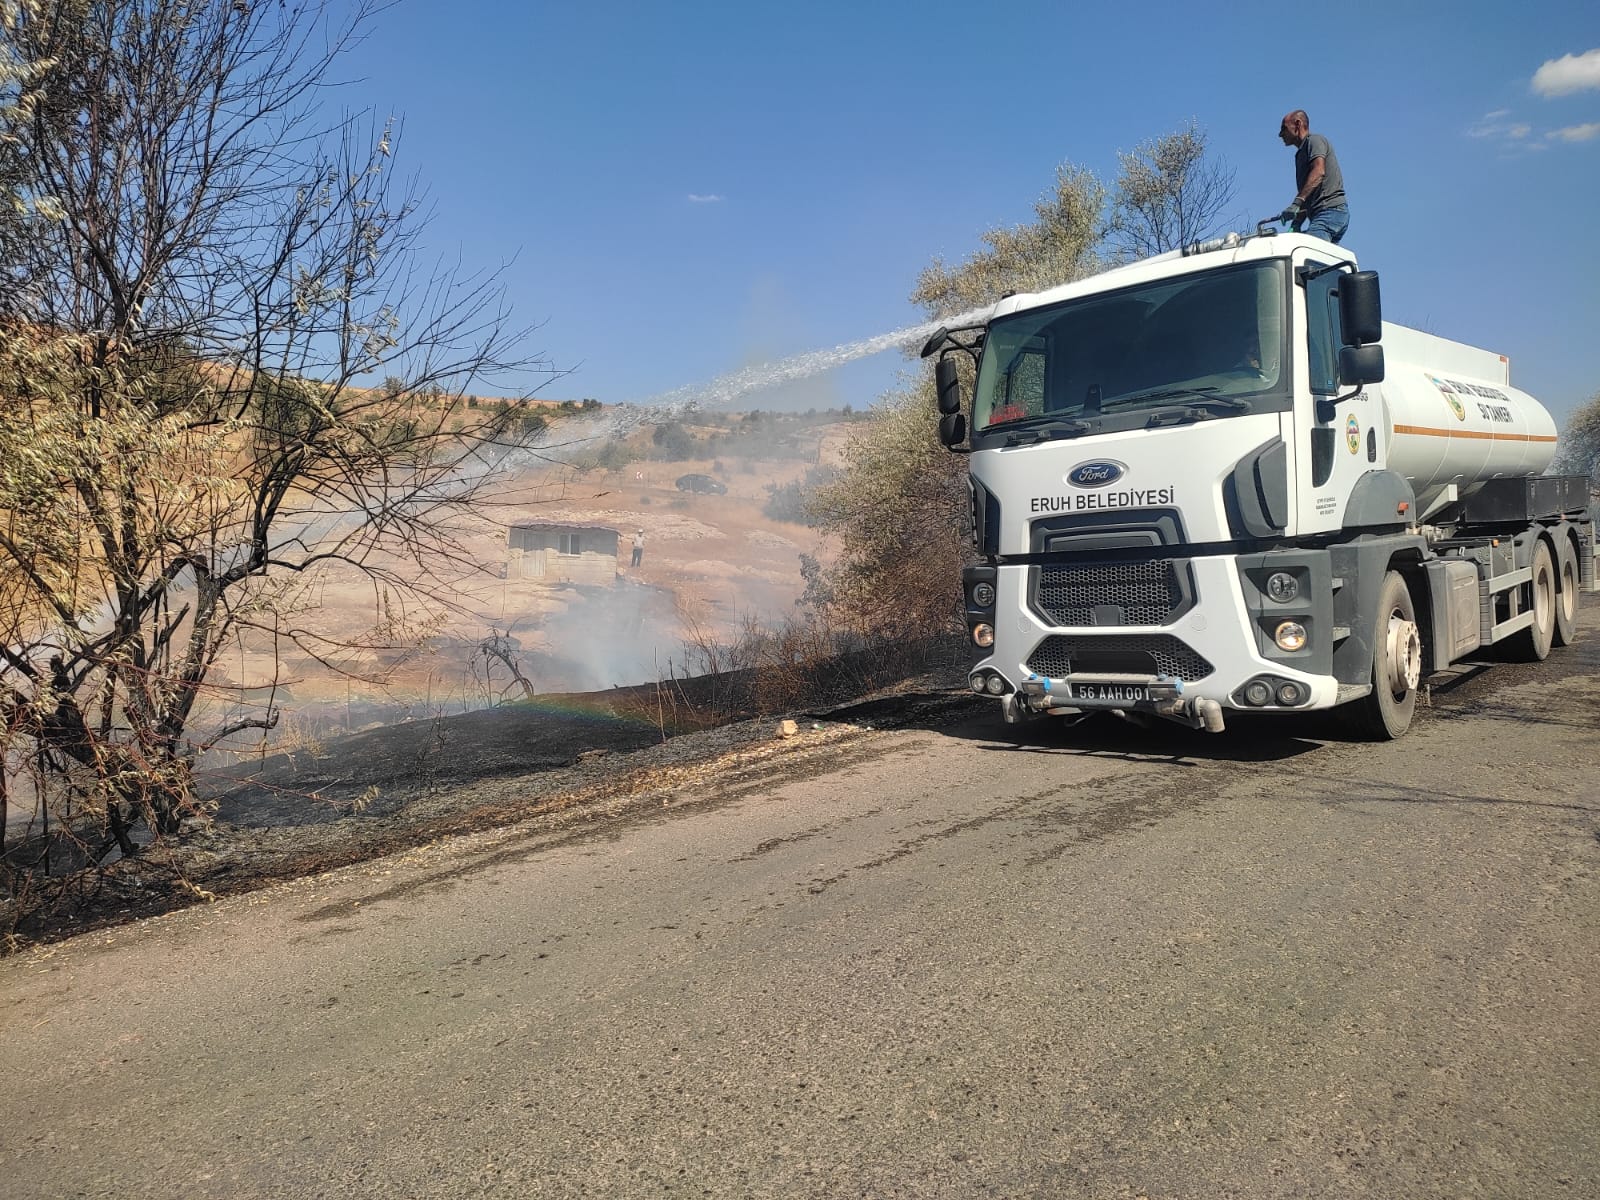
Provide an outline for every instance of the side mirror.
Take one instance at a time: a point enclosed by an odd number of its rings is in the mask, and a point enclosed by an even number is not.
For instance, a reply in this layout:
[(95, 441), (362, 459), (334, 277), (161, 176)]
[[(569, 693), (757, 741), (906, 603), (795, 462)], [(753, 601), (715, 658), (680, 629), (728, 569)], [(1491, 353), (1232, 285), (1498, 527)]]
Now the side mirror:
[(957, 364), (952, 358), (946, 356), (938, 360), (935, 371), (936, 387), (939, 413), (946, 415), (954, 414), (960, 411), (962, 399)]
[(1344, 342), (1350, 346), (1363, 346), (1379, 342), (1382, 336), (1382, 325), (1379, 280), (1378, 273), (1371, 271), (1358, 271), (1343, 275), (1338, 282), (1338, 291), (1341, 323)]
[(948, 448), (956, 447), (966, 440), (966, 417), (960, 413), (945, 414), (940, 420), (939, 433), (941, 443)]
[(1358, 386), (1383, 382), (1385, 375), (1385, 361), (1382, 345), (1348, 345), (1340, 348), (1338, 356), (1338, 369), (1340, 381), (1343, 385)]

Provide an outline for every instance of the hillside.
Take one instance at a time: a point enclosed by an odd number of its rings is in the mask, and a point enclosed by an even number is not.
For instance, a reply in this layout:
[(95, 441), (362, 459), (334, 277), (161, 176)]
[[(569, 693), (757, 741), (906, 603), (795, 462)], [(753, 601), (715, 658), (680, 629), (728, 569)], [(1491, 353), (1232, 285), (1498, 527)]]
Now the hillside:
[[(838, 461), (848, 430), (842, 422), (801, 424), (740, 446), (737, 416), (702, 427), (671, 425), (672, 435), (686, 439), (674, 461), (630, 457), (654, 449), (659, 425), (635, 429), (622, 438), (607, 434), (604, 417), (590, 433), (566, 439), (556, 456), (527, 455), (458, 537), (467, 567), (438, 587), (438, 612), (391, 636), (381, 631), (384, 598), (368, 580), (327, 575), (307, 590), (301, 622), (316, 633), (298, 647), (259, 639), (245, 652), (218, 665), (215, 707), (279, 703), (285, 717), (266, 745), (283, 749), (389, 722), (467, 711), (527, 693), (591, 691), (693, 674), (719, 664), (705, 660), (738, 639), (747, 623), (789, 617), (801, 592), (800, 556), (823, 551), (817, 530), (764, 515), (770, 487), (795, 483), (820, 464)], [(512, 549), (510, 530), (521, 525), (615, 534), (615, 557), (594, 558), (587, 532), (580, 578), (532, 577), (534, 568)], [(727, 489), (722, 494), (680, 490), (675, 482), (686, 475), (703, 475)], [(631, 542), (643, 530), (645, 546), (639, 567), (631, 566)]]

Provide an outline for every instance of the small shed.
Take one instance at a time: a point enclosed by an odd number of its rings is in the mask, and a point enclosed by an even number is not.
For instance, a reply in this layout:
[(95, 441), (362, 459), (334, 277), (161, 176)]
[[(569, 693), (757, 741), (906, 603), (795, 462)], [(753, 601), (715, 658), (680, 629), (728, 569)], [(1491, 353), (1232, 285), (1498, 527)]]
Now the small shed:
[(593, 586), (614, 586), (617, 575), (618, 532), (611, 528), (550, 522), (528, 522), (511, 525), (508, 537), (508, 578), (536, 579), (552, 583), (569, 583)]

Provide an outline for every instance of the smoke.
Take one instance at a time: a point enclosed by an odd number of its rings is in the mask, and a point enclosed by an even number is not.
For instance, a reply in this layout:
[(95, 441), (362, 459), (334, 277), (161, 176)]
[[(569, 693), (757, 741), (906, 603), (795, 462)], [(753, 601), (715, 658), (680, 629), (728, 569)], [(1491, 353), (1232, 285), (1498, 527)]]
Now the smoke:
[[(474, 539), (485, 572), (478, 585), (455, 581), (457, 613), (433, 648), (399, 671), (387, 686), (318, 687), (307, 677), (290, 705), (331, 734), (423, 708), (455, 712), (519, 694), (508, 675), (499, 677), (503, 692), (471, 673), (478, 642), (499, 635), (515, 640), (518, 667), (538, 692), (589, 691), (646, 682), (696, 669), (694, 641), (736, 641), (743, 619), (768, 619), (790, 612), (799, 588), (799, 553), (814, 548), (815, 537), (796, 525), (786, 539), (761, 514), (764, 484), (772, 478), (786, 481), (815, 465), (821, 423), (796, 413), (735, 416), (731, 406), (753, 393), (802, 384), (843, 364), (923, 341), (942, 324), (959, 328), (987, 315), (983, 309), (769, 362), (749, 365), (704, 383), (676, 388), (638, 403), (561, 416), (527, 446), (479, 446), (450, 473), (450, 490), (490, 485), (479, 512), (488, 527)], [(622, 538), (619, 579), (610, 587), (527, 586), (496, 578), (507, 558), (506, 527), (529, 521), (615, 529)], [(313, 544), (344, 531), (339, 515), (315, 513), (287, 533)], [(709, 471), (733, 487), (727, 495), (701, 495), (676, 489), (677, 477)], [(625, 570), (629, 540), (639, 527), (647, 531), (646, 569), (641, 576)], [(600, 451), (615, 442), (647, 455), (610, 468), (598, 465)], [(675, 457), (653, 436), (676, 423), (691, 449)], [(699, 622), (686, 619), (680, 604), (706, 603)], [(357, 615), (336, 602), (347, 622)]]
[[(717, 511), (761, 501), (735, 495), (663, 500), (660, 490), (680, 475), (717, 468), (727, 479), (783, 459), (815, 464), (815, 442), (803, 459), (797, 452), (796, 414), (726, 417), (736, 403), (754, 394), (801, 387), (843, 364), (924, 341), (942, 326), (958, 328), (978, 323), (992, 311), (988, 306), (941, 321), (932, 321), (772, 361), (748, 365), (703, 383), (681, 386), (640, 401), (554, 422), (533, 445), (515, 450), (485, 449), (472, 468), (522, 479), (537, 478), (546, 498), (523, 507), (529, 518), (554, 522), (589, 522), (619, 530), (625, 547), (634, 527), (649, 530), (648, 562), (657, 565), (685, 518), (660, 510), (693, 504), (714, 523)], [(717, 611), (695, 636), (734, 639), (740, 618), (771, 618), (790, 605), (798, 587), (798, 545), (793, 547), (793, 578), (766, 580), (744, 560), (751, 557), (736, 545), (707, 543), (704, 563), (675, 554), (675, 567), (652, 588), (625, 577), (613, 588), (570, 593), (552, 610), (525, 618), (517, 634), (526, 644), (521, 660), (538, 691), (594, 690), (654, 680), (694, 666), (683, 615), (675, 606), (673, 592), (693, 591), (704, 570), (728, 575)], [(636, 460), (618, 472), (583, 467), (611, 443), (641, 444), (645, 430), (653, 427), (652, 452), (659, 450), (662, 430), (685, 424), (715, 428), (715, 441), (699, 441), (699, 453)], [(758, 515), (747, 511), (732, 518), (730, 526), (747, 527)], [(563, 503), (588, 498), (589, 504)]]
[(661, 589), (620, 584), (616, 587), (571, 594), (567, 606), (543, 620), (540, 629), (545, 649), (525, 652), (522, 660), (529, 666), (538, 691), (592, 691), (664, 679), (674, 667), (683, 675), (680, 620), (671, 594)]

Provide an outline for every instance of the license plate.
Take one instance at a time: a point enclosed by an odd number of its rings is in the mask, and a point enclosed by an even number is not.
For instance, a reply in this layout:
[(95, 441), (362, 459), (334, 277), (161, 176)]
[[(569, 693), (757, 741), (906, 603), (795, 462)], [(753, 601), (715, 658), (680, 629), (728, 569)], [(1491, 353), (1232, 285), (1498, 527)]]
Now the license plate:
[(1151, 699), (1148, 686), (1136, 684), (1095, 683), (1085, 682), (1070, 684), (1071, 697), (1075, 699), (1100, 701), (1131, 702), (1147, 701)]

